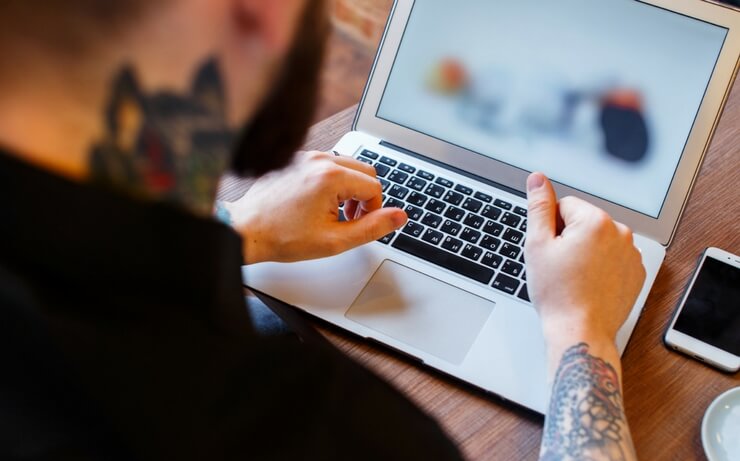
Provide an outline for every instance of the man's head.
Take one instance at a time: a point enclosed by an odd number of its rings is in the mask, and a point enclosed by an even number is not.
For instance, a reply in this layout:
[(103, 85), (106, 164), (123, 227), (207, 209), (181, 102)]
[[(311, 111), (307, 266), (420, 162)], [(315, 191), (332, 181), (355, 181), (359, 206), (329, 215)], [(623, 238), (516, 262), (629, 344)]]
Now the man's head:
[[(200, 162), (181, 158), (203, 154), (178, 147), (197, 144), (194, 139), (213, 139), (213, 132), (231, 133), (230, 151), (235, 152), (230, 164), (238, 172), (258, 175), (287, 164), (307, 131), (317, 98), (318, 74), (328, 27), (324, 0), (70, 0), (63, 3), (54, 0), (5, 0), (0, 5), (0, 79), (8, 102), (21, 106), (22, 95), (47, 95), (25, 98), (26, 120), (44, 132), (49, 128), (46, 141), (57, 139), (70, 147), (53, 149), (61, 143), (44, 142), (44, 135), (34, 141), (23, 135), (25, 125), (9, 114), (10, 106), (0, 106), (0, 143), (17, 151), (31, 152), (44, 158), (44, 152), (55, 153), (54, 159), (34, 159), (52, 166), (75, 157), (78, 163), (117, 140), (111, 127), (126, 126), (140, 130), (128, 138), (130, 148), (151, 148), (152, 133), (168, 138), (172, 134), (188, 139), (155, 139), (171, 156), (164, 165), (172, 165), (175, 180), (194, 173), (185, 171)], [(136, 161), (126, 166), (128, 152), (114, 144), (117, 157), (106, 165), (106, 174), (120, 174), (113, 182), (138, 180), (134, 176), (154, 168), (143, 160), (150, 152), (147, 150), (131, 157)], [(223, 106), (212, 112), (213, 104), (199, 105), (204, 99), (190, 100), (196, 79), (212, 78), (201, 86), (220, 94)], [(124, 81), (137, 96), (126, 110), (114, 110)], [(216, 115), (211, 133), (191, 132), (163, 127), (209, 126), (203, 119), (211, 113)], [(88, 138), (76, 144), (59, 133), (55, 137), (53, 125)], [(197, 114), (197, 122), (173, 123), (168, 117)], [(87, 170), (71, 167), (66, 171), (96, 173), (88, 160), (85, 167)], [(48, 106), (59, 103), (67, 107), (38, 107), (44, 101)], [(56, 118), (42, 112), (56, 111)]]

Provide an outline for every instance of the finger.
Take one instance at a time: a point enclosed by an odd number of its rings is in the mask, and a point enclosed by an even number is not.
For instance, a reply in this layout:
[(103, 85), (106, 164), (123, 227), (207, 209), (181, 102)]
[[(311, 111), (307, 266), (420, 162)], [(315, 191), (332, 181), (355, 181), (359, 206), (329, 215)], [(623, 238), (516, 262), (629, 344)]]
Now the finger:
[(558, 205), (556, 195), (551, 183), (542, 173), (532, 173), (527, 180), (528, 200), (528, 210), (527, 241), (545, 241), (555, 237), (557, 223), (556, 218)]
[(620, 235), (621, 235), (631, 243), (632, 243), (634, 238), (634, 234), (631, 228), (621, 223), (617, 222), (615, 222), (615, 224)]
[(364, 210), (371, 211), (381, 208), (382, 204), (382, 188), (380, 184), (376, 179), (365, 174), (351, 169), (341, 167), (340, 173), (330, 186), (334, 188), (339, 201), (343, 201), (354, 200), (362, 203), (361, 205)]
[(403, 226), (406, 222), (408, 218), (405, 212), (397, 208), (382, 208), (366, 215), (359, 219), (337, 224), (337, 241), (342, 242), (340, 251), (344, 251), (379, 239), (389, 234)]
[(565, 227), (561, 235), (564, 237), (584, 226), (592, 230), (599, 229), (603, 230), (611, 228), (613, 230), (618, 228), (615, 223), (607, 212), (579, 198), (573, 197), (565, 197), (560, 201), (559, 208)]
[(314, 151), (301, 151), (297, 154), (296, 154), (298, 158), (309, 161), (316, 160), (324, 160), (329, 159), (333, 157), (333, 155), (329, 153), (320, 151)]
[(374, 178), (378, 175), (374, 167), (363, 162), (357, 160), (353, 158), (344, 156), (336, 156), (331, 158), (335, 163), (342, 166), (362, 173)]
[(358, 206), (358, 202), (353, 200), (349, 200), (345, 202), (343, 210), (346, 220), (351, 220), (355, 218), (357, 211)]

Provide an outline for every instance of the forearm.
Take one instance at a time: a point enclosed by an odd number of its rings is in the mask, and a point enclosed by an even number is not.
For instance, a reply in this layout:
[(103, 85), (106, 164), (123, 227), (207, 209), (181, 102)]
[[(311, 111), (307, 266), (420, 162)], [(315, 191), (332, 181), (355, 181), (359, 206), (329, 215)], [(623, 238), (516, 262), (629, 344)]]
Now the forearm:
[(223, 201), (216, 201), (214, 208), (214, 218), (226, 225), (230, 226), (244, 238), (244, 264), (249, 265), (269, 260), (260, 250), (265, 245), (258, 245), (259, 233), (248, 230), (249, 223), (244, 222), (243, 216), (241, 221), (238, 224), (235, 219), (235, 203)]
[(635, 460), (636, 456), (624, 410), (621, 381), (621, 369), (619, 355), (613, 342), (593, 335), (576, 333), (561, 335), (548, 342), (549, 381), (552, 385), (552, 394), (544, 429), (541, 453), (542, 460), (578, 460), (582, 459), (603, 460)]

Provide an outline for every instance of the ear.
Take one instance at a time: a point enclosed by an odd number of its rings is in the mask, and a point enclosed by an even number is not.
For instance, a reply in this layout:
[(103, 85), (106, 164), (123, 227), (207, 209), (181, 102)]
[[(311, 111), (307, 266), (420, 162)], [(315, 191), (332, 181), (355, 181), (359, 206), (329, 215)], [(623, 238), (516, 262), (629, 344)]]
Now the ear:
[(213, 113), (221, 116), (225, 116), (225, 110), (226, 98), (223, 81), (220, 68), (216, 59), (212, 58), (205, 62), (198, 71), (194, 78), (192, 86), (192, 94), (193, 98)]
[(250, 35), (252, 39), (257, 38), (265, 47), (267, 52), (272, 55), (283, 56), (292, 44), (297, 24), (309, 2), (314, 0), (234, 0), (234, 15), (236, 24), (241, 33)]

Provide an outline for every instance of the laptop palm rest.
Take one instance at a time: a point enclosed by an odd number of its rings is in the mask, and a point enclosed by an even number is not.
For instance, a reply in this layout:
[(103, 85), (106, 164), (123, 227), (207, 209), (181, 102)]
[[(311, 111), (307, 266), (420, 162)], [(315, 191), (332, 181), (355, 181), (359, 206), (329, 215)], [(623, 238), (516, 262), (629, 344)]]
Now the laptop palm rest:
[(345, 317), (366, 327), (403, 343), (453, 364), (461, 364), (470, 350), (493, 310), (495, 303), (391, 261), (385, 260), (346, 313)]

